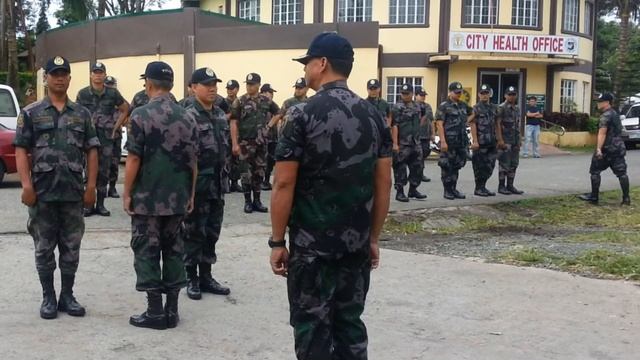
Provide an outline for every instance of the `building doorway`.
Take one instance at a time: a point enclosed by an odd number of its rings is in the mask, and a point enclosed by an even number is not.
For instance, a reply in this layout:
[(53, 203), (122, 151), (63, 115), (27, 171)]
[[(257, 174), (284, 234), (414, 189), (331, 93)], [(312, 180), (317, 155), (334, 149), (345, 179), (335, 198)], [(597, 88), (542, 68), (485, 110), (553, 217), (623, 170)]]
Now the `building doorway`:
[(489, 84), (493, 90), (491, 101), (496, 104), (501, 104), (504, 100), (505, 90), (510, 86), (514, 86), (518, 92), (518, 104), (521, 110), (524, 103), (523, 100), (525, 96), (523, 92), (523, 72), (519, 70), (504, 70), (480, 70), (480, 77), (479, 75), (480, 84)]

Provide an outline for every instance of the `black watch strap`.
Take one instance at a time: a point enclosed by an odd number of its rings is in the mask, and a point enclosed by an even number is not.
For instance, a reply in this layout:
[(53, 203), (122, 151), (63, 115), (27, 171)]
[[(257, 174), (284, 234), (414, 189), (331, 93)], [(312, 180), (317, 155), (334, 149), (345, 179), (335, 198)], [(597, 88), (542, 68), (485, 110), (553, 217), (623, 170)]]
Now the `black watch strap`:
[(268, 243), (269, 247), (271, 248), (282, 247), (286, 247), (286, 240), (274, 241), (272, 237), (270, 237)]

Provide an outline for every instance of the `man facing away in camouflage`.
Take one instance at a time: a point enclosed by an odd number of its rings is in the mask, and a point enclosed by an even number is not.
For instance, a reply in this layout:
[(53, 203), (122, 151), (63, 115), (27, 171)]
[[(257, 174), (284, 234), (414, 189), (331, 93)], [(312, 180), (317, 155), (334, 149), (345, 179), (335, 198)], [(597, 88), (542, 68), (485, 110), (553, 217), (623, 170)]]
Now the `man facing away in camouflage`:
[(473, 141), (471, 147), (473, 151), (472, 162), (475, 179), (475, 188), (474, 195), (484, 197), (493, 196), (497, 195), (486, 188), (486, 183), (491, 176), (494, 170), (497, 157), (497, 147), (496, 118), (497, 106), (490, 102), (492, 90), (489, 85), (484, 84), (480, 86), (479, 96), (479, 101), (473, 108), (472, 113), (468, 121), (471, 129), (471, 133)]
[(267, 97), (258, 93), (261, 82), (260, 74), (251, 73), (246, 76), (246, 87), (247, 93), (235, 100), (232, 106), (231, 117), (231, 137), (233, 154), (239, 157), (241, 168), (242, 187), (245, 199), (244, 213), (259, 212), (268, 212), (267, 208), (262, 204), (260, 196), (262, 183), (265, 175), (267, 144), (266, 127), (268, 123), (268, 113), (275, 114), (279, 113), (279, 107)]
[[(100, 144), (88, 110), (80, 105), (70, 101), (67, 92), (71, 78), (69, 61), (57, 55), (47, 62), (45, 68), (45, 81), (49, 90), (48, 96), (41, 101), (33, 103), (23, 109), (18, 119), (15, 139), (17, 167), (23, 189), (22, 202), (29, 207), (28, 230), (34, 240), (36, 266), (43, 291), (43, 300), (40, 310), (40, 317), (51, 320), (57, 316), (57, 311), (64, 311), (73, 316), (85, 316), (85, 309), (73, 297), (73, 287), (78, 266), (80, 246), (84, 231), (83, 205), (88, 206), (95, 202), (95, 188), (98, 164), (97, 148)], [(56, 264), (54, 251), (57, 245), (59, 253), (59, 263), (62, 283), (60, 297), (57, 302), (54, 286), (54, 272)], [(83, 186), (83, 166), (86, 160), (87, 178), (86, 190)]]
[[(113, 136), (116, 128), (116, 124), (124, 123), (128, 113), (128, 104), (117, 89), (105, 86), (104, 82), (106, 75), (106, 68), (104, 64), (100, 62), (96, 62), (91, 68), (90, 79), (90, 85), (82, 89), (78, 92), (76, 102), (84, 106), (91, 112), (93, 121), (101, 144), (100, 150), (98, 154), (98, 161), (99, 167), (97, 185), (97, 201), (95, 205), (85, 209), (85, 216), (89, 216), (94, 213), (103, 216), (110, 216), (110, 212), (104, 207), (104, 201), (107, 196), (107, 189), (110, 179), (110, 171), (112, 163), (114, 140)], [(117, 111), (121, 112), (119, 120), (114, 120), (114, 113)]]
[(457, 190), (457, 185), (459, 174), (459, 170), (465, 166), (467, 159), (468, 138), (466, 134), (466, 126), (469, 114), (471, 110), (467, 104), (460, 100), (463, 90), (461, 82), (453, 82), (448, 86), (449, 94), (447, 100), (440, 104), (437, 110), (435, 118), (441, 143), (440, 148), (441, 152), (439, 162), (441, 169), (441, 177), (444, 189), (444, 198), (449, 200), (460, 199), (466, 199), (465, 195)]
[[(242, 187), (237, 183), (240, 179), (241, 175), (240, 168), (240, 164), (239, 160), (237, 156), (233, 154), (230, 147), (228, 153), (228, 157), (229, 179), (230, 183), (229, 190), (231, 192), (242, 192)], [(237, 95), (239, 91), (239, 85), (238, 81), (232, 79), (227, 82), (226, 86), (227, 96), (225, 100), (231, 112), (232, 105), (237, 98)], [(229, 143), (231, 147), (231, 138), (231, 134), (229, 134)], [(230, 112), (228, 118), (230, 119)]]
[[(178, 233), (185, 215), (193, 211), (195, 184), (197, 173), (198, 129), (194, 118), (170, 98), (169, 93), (173, 85), (173, 71), (167, 63), (156, 61), (148, 64), (144, 74), (146, 91), (150, 99), (148, 104), (135, 109), (131, 115), (130, 131), (126, 146), (128, 153), (126, 162), (123, 204), (125, 212), (131, 216), (132, 230), (131, 246), (134, 254), (134, 266), (137, 278), (136, 290), (147, 292), (148, 306), (146, 312), (131, 317), (129, 322), (132, 326), (159, 329), (174, 328), (178, 322), (178, 293), (186, 283), (183, 253), (184, 244)], [(163, 310), (162, 293), (166, 293), (166, 303)]]
[[(391, 112), (391, 118), (394, 159), (393, 166), (395, 180), (396, 196), (396, 200), (402, 202), (408, 202), (410, 198), (425, 199), (427, 196), (419, 192), (417, 188), (420, 184), (423, 171), (424, 162), (419, 137), (420, 132), (421, 112), (420, 108), (413, 100), (413, 85), (404, 83), (401, 87), (401, 101), (394, 105)], [(403, 191), (408, 181), (410, 185), (407, 196)], [(407, 179), (407, 168), (409, 168), (409, 176)]]
[(186, 109), (197, 122), (199, 136), (198, 143), (198, 174), (196, 184), (194, 210), (184, 220), (185, 228), (184, 240), (185, 250), (184, 259), (187, 277), (187, 294), (189, 298), (196, 300), (201, 299), (201, 293), (206, 292), (222, 295), (230, 294), (229, 288), (222, 286), (212, 277), (211, 270), (212, 264), (216, 263), (217, 257), (215, 247), (220, 234), (224, 211), (224, 194), (228, 186), (228, 181), (226, 165), (226, 156), (229, 128), (227, 119), (224, 111), (214, 104), (217, 94), (217, 83), (221, 82), (211, 68), (201, 68), (194, 71), (191, 78), (194, 95), (194, 103)]
[(609, 167), (618, 178), (622, 192), (622, 201), (621, 205), (630, 205), (630, 197), (629, 193), (630, 189), (629, 180), (627, 173), (627, 165), (625, 160), (626, 150), (624, 143), (621, 137), (622, 131), (622, 126), (620, 117), (616, 111), (612, 108), (613, 96), (611, 93), (602, 93), (597, 99), (597, 104), (598, 108), (602, 113), (599, 120), (596, 149), (592, 158), (590, 168), (592, 192), (578, 196), (581, 199), (597, 205), (599, 201), (599, 189), (601, 181), (601, 173)]
[[(379, 265), (378, 238), (388, 210), (391, 181), (391, 140), (388, 126), (377, 109), (348, 89), (346, 81), (353, 66), (353, 48), (347, 40), (334, 33), (323, 33), (313, 40), (305, 56), (295, 59), (304, 64), (306, 83), (317, 92), (307, 102), (293, 106), (286, 115), (290, 117), (283, 128), (276, 152), (276, 166), (274, 188), (272, 196), (272, 237), (268, 243), (272, 249), (270, 261), (273, 273), (287, 277), (291, 324), (294, 330), (296, 356), (299, 360), (367, 359), (367, 331), (361, 319), (369, 286), (371, 270)], [(287, 224), (291, 243), (288, 252), (284, 238)]]
[[(421, 110), (420, 137), (420, 142), (422, 150), (423, 162), (427, 160), (431, 153), (431, 142), (435, 141), (435, 128), (433, 112), (431, 105), (426, 102), (426, 96), (428, 95), (422, 87), (417, 87), (415, 90), (415, 98), (417, 103)], [(431, 180), (425, 173), (426, 166), (423, 166), (422, 182), (430, 182)]]
[(497, 123), (499, 174), (499, 184), (498, 193), (505, 195), (515, 194), (520, 195), (524, 193), (513, 186), (517, 168), (519, 164), (519, 155), (521, 142), (520, 131), (520, 119), (521, 115), (520, 110), (517, 104), (517, 92), (514, 86), (509, 86), (505, 92), (505, 101), (498, 106), (496, 117)]

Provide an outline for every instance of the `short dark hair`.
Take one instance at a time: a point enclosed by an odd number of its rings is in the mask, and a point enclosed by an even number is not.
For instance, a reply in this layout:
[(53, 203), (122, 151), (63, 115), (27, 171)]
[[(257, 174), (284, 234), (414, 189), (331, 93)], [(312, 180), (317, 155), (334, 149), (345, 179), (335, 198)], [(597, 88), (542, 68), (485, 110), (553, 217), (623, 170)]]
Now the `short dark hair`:
[(538, 100), (536, 96), (530, 96), (529, 95), (528, 100), (536, 100), (537, 101)]
[(171, 91), (173, 87), (173, 82), (171, 81), (166, 80), (146, 79), (148, 81), (155, 87), (159, 89), (167, 91)]
[(351, 72), (353, 67), (353, 63), (352, 61), (348, 61), (335, 59), (327, 58), (328, 61), (331, 66), (332, 70), (336, 73), (347, 78), (348, 78)]

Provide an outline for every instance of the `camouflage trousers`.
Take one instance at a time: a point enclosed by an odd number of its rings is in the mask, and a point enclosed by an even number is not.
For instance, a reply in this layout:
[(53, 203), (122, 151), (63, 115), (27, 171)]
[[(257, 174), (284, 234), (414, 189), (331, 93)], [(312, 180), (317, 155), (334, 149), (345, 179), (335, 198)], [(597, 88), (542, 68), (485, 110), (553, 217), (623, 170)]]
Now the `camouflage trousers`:
[(54, 249), (58, 246), (60, 273), (74, 275), (78, 269), (80, 247), (85, 228), (82, 202), (46, 202), (38, 201), (34, 206), (29, 208), (29, 218), (27, 228), (34, 241), (36, 270), (41, 275), (51, 274), (56, 268)]
[(217, 260), (215, 246), (219, 238), (224, 212), (224, 200), (218, 199), (207, 200), (206, 197), (196, 194), (194, 210), (184, 220), (185, 229), (184, 238), (184, 262), (186, 266), (195, 265), (202, 263), (215, 264)]
[(473, 169), (474, 171), (475, 181), (480, 184), (484, 184), (492, 175), (494, 171), (498, 152), (496, 146), (490, 147), (481, 147), (473, 152), (472, 161)]
[(610, 154), (605, 152), (602, 159), (596, 158), (595, 153), (591, 160), (590, 170), (590, 174), (595, 175), (600, 175), (601, 172), (609, 168), (610, 168), (617, 177), (619, 177), (627, 174), (627, 166), (624, 154)]
[(498, 150), (499, 172), (499, 178), (501, 181), (507, 178), (515, 178), (516, 171), (519, 164), (519, 158), (520, 146), (516, 145), (506, 144), (506, 149), (502, 149)]
[(111, 164), (109, 172), (109, 182), (113, 183), (117, 182), (119, 173), (119, 168), (122, 152), (122, 139), (123, 138), (119, 137), (115, 139), (112, 147), (112, 155)]
[(244, 188), (257, 192), (261, 192), (261, 185), (265, 176), (267, 148), (265, 144), (259, 144), (254, 140), (241, 140), (239, 144), (240, 148), (240, 154), (239, 158), (240, 162), (241, 182)]
[(431, 143), (430, 139), (420, 139), (420, 143), (422, 150), (422, 155), (424, 160), (428, 159), (431, 153), (431, 149), (430, 145)]
[(112, 130), (105, 128), (95, 128), (101, 145), (98, 151), (98, 171), (96, 187), (98, 194), (102, 193), (106, 194), (108, 185), (110, 178), (110, 169), (112, 165), (113, 151), (114, 142), (111, 136)]
[(456, 148), (449, 148), (447, 152), (441, 152), (438, 163), (441, 168), (441, 179), (444, 186), (453, 185), (455, 186), (458, 180), (459, 170), (466, 165), (467, 157), (467, 149), (463, 147)]
[(365, 325), (361, 319), (369, 286), (371, 266), (369, 253), (359, 253), (347, 254), (339, 258), (329, 259), (317, 256), (302, 248), (292, 246), (287, 278), (289, 305), (290, 303), (290, 323), (294, 329), (296, 355), (299, 360), (328, 360), (333, 359), (366, 360), (368, 339)]
[[(183, 259), (183, 241), (181, 237), (181, 226), (184, 215), (156, 216), (132, 215), (132, 236), (131, 245), (134, 255), (134, 268), (136, 272), (136, 291), (149, 291), (156, 290), (163, 291), (182, 288), (186, 285), (186, 277)], [(162, 259), (162, 267), (160, 263)]]
[[(277, 146), (277, 142), (270, 141), (267, 145), (267, 159), (266, 172), (265, 176), (269, 178), (272, 173), (275, 165), (275, 151)], [(270, 179), (266, 177), (265, 181), (270, 181)]]
[(236, 182), (241, 179), (241, 175), (240, 162), (237, 156), (231, 156), (227, 158), (228, 167), (229, 171), (229, 180)]
[[(394, 153), (393, 164), (395, 185), (404, 187), (408, 183), (412, 186), (416, 187), (420, 185), (424, 165), (424, 161), (422, 151), (420, 144), (416, 144), (406, 145), (400, 144), (398, 153)], [(409, 175), (407, 178), (407, 167), (409, 171)]]

